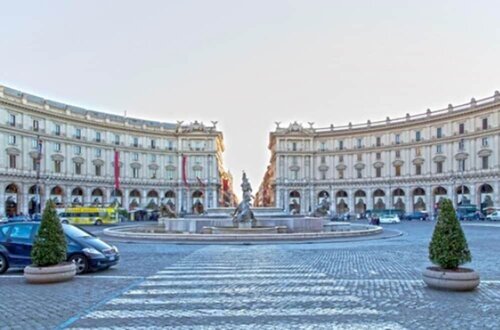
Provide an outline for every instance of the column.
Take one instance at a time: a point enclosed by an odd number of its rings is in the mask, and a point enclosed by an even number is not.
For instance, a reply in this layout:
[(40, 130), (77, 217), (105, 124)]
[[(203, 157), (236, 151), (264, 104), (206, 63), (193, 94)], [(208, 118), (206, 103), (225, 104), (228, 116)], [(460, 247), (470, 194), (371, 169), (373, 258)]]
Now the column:
[(354, 193), (353, 189), (350, 189), (346, 192), (348, 192), (348, 203), (349, 213), (353, 213), (355, 209), (354, 204), (355, 206), (354, 199)]
[(373, 188), (369, 188), (365, 190), (366, 192), (366, 198), (367, 210), (373, 210)]
[[(83, 187), (84, 195), (83, 202), (84, 206), (89, 206), (91, 203), (91, 188), (85, 187)], [(49, 192), (50, 194), (50, 191)]]
[(28, 214), (28, 194), (29, 184), (23, 184), (21, 187), (21, 195), (20, 212), (23, 212), (24, 216)]
[(4, 183), (0, 183), (0, 216), (6, 215), (5, 214), (5, 189), (6, 185)]

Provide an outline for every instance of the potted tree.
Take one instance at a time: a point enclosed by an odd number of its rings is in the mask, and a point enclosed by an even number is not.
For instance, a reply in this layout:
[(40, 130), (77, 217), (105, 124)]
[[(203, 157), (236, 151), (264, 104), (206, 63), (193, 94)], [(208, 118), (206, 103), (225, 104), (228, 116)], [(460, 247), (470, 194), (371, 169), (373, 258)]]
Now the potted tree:
[(70, 262), (66, 262), (67, 254), (67, 245), (63, 229), (56, 212), (54, 202), (49, 200), (46, 205), (38, 232), (31, 252), (32, 264), (24, 269), (24, 276), (29, 283), (49, 283), (65, 281), (73, 278), (76, 273), (76, 268), (74, 263)]
[(429, 287), (439, 289), (447, 290), (464, 291), (473, 290), (478, 286), (480, 281), (479, 274), (472, 269), (460, 267), (459, 266), (471, 261), (471, 254), (465, 236), (458, 220), (454, 209), (451, 200), (446, 199), (442, 201), (440, 212), (429, 247), (429, 258), (436, 266), (427, 267), (423, 274), (423, 280)]

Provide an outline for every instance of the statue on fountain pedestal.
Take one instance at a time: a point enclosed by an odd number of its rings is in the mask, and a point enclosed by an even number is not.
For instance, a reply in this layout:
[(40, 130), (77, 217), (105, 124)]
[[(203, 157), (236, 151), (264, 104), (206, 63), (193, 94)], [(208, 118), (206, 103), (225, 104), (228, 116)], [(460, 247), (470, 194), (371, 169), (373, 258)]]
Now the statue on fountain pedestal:
[(248, 180), (245, 172), (243, 172), (242, 182), (241, 186), (243, 193), (243, 198), (237, 207), (233, 215), (233, 223), (235, 227), (251, 227), (255, 224), (256, 220), (252, 211), (250, 207), (252, 196), (251, 194), (252, 190), (251, 186)]

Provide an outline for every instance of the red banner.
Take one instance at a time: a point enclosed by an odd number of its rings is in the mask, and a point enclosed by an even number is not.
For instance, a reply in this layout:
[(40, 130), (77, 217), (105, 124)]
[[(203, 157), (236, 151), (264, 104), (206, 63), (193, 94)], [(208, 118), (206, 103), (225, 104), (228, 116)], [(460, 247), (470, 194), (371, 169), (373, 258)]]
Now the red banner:
[(223, 185), (222, 183), (223, 189), (224, 193), (225, 192), (229, 190), (229, 180), (225, 178), (223, 180)]
[(187, 166), (187, 157), (186, 155), (182, 155), (182, 179), (185, 185), (188, 186), (189, 186), (188, 182), (187, 181), (187, 172), (186, 174)]
[(115, 184), (115, 190), (117, 190), (119, 189), (120, 181), (119, 179), (120, 175), (120, 166), (119, 155), (119, 151), (115, 149), (114, 152), (114, 177), (115, 181), (114, 186)]

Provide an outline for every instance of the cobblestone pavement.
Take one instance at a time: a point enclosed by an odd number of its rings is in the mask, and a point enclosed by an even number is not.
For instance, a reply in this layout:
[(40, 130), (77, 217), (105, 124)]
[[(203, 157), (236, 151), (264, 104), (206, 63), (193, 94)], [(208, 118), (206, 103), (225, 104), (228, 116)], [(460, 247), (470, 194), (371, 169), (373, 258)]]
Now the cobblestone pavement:
[(500, 248), (500, 227), (463, 224), (473, 255), (473, 262), (469, 265), (480, 272), (482, 280), (479, 290), (467, 293), (442, 292), (428, 289), (421, 280), (420, 273), (429, 263), (427, 259), (427, 246), (435, 223), (407, 222), (386, 227), (404, 231), (405, 235), (390, 239), (314, 244), (246, 245), (208, 245), (200, 246), (115, 242), (121, 250), (123, 261), (116, 269), (78, 277), (75, 281), (51, 286), (35, 286), (24, 284), (19, 272), (8, 272), (6, 276), (0, 276), (0, 308), (3, 312), (0, 321), (1, 329), (46, 329), (57, 328), (86, 329), (354, 329), (498, 329), (500, 325), (500, 273), (498, 252)]

